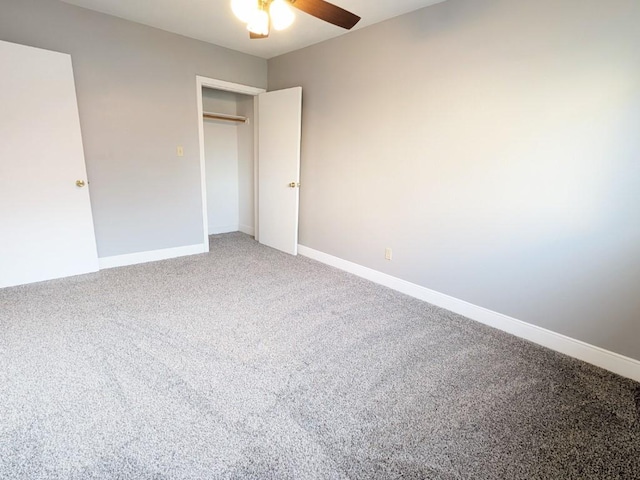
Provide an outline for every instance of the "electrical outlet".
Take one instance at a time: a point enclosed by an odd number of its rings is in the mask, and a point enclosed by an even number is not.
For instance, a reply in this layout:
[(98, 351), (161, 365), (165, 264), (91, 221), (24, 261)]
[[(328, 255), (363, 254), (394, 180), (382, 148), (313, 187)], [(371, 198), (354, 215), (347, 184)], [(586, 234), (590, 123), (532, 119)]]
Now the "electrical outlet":
[(390, 248), (386, 248), (385, 251), (385, 259), (391, 261), (392, 259), (392, 249)]
[(184, 155), (184, 151), (183, 146), (177, 146), (176, 152), (178, 157), (183, 157)]

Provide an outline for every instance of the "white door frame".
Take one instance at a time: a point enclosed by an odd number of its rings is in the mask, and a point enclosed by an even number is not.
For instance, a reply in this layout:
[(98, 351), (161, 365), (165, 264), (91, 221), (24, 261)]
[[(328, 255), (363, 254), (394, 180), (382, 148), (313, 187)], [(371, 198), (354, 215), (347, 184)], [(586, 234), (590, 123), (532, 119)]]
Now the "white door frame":
[[(199, 137), (200, 162), (201, 184), (203, 220), (203, 247), (205, 252), (209, 252), (208, 223), (205, 158), (204, 139), (203, 110), (202, 91), (203, 87), (243, 94), (255, 97), (260, 94), (266, 92), (266, 89), (214, 79), (202, 76), (196, 76), (197, 98), (198, 129)], [(258, 237), (258, 221), (257, 201), (258, 197), (257, 184), (257, 170), (258, 166), (257, 155), (257, 104), (254, 97), (254, 123), (253, 127), (254, 135), (254, 224), (256, 240)]]

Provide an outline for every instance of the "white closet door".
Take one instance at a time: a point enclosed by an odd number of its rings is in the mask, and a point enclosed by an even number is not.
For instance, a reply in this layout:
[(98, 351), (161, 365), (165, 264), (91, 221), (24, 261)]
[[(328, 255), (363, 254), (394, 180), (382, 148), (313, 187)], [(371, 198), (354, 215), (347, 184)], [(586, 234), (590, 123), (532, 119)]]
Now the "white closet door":
[(288, 89), (260, 94), (258, 108), (259, 121), (258, 126), (258, 215), (259, 239), (260, 243), (297, 256), (298, 233), (301, 124), (302, 90), (300, 86)]
[(90, 272), (98, 270), (98, 261), (75, 90), (71, 59), (68, 55), (0, 41), (0, 103), (2, 110), (0, 123), (0, 287), (5, 287)]

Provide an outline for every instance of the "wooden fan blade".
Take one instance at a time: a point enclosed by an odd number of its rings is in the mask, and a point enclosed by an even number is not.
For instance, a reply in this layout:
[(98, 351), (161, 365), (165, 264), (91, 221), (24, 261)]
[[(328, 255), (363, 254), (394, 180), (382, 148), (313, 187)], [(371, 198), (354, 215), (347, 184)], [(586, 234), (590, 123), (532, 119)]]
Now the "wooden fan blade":
[(332, 24), (346, 29), (350, 29), (358, 23), (361, 17), (330, 3), (323, 0), (289, 0), (293, 6), (302, 11)]
[(269, 34), (264, 35), (260, 35), (252, 32), (248, 32), (250, 33), (250, 39), (259, 39), (268, 38), (269, 36)]

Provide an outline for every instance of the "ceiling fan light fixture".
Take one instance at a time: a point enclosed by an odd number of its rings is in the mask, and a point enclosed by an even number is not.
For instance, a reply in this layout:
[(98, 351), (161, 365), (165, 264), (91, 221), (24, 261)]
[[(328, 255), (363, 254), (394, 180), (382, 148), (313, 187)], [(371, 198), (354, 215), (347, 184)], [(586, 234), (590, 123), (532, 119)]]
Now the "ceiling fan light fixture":
[(265, 10), (261, 9), (257, 9), (252, 12), (251, 16), (248, 21), (247, 26), (247, 30), (257, 35), (265, 36), (269, 34), (269, 26), (270, 22), (269, 15)]
[(349, 30), (355, 26), (362, 18), (326, 0), (231, 0), (231, 4), (234, 14), (246, 24), (250, 39), (261, 39), (268, 38), (270, 29), (281, 30), (290, 26), (295, 18), (292, 7), (333, 25)]
[(293, 23), (295, 16), (288, 3), (284, 0), (273, 0), (269, 8), (269, 11), (272, 23), (275, 30), (283, 30), (289, 27)]
[(248, 23), (251, 19), (255, 11), (259, 10), (258, 0), (231, 0), (231, 6), (232, 10), (236, 17), (240, 19), (244, 23)]

